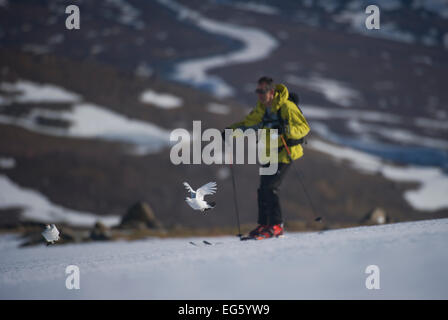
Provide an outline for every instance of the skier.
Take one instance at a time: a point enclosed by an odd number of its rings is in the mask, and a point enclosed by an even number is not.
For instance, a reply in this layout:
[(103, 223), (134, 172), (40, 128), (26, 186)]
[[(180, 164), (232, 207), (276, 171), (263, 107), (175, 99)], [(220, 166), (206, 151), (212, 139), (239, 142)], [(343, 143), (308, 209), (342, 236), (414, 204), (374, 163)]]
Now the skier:
[[(278, 133), (285, 139), (278, 139), (278, 168), (275, 174), (271, 175), (261, 175), (258, 191), (258, 226), (248, 234), (248, 238), (260, 240), (268, 238), (281, 236), (284, 232), (283, 222), (278, 193), (280, 185), (287, 172), (291, 165), (291, 160), (295, 160), (303, 156), (303, 149), (301, 145), (304, 138), (310, 130), (309, 126), (304, 116), (289, 94), (287, 87), (282, 84), (275, 85), (273, 79), (269, 77), (261, 77), (258, 81), (256, 90), (255, 91), (258, 97), (258, 101), (254, 109), (246, 116), (244, 120), (229, 126), (225, 129), (240, 129), (244, 131), (250, 128), (255, 129), (278, 129)], [(283, 141), (285, 141), (290, 153), (289, 155), (285, 148)]]

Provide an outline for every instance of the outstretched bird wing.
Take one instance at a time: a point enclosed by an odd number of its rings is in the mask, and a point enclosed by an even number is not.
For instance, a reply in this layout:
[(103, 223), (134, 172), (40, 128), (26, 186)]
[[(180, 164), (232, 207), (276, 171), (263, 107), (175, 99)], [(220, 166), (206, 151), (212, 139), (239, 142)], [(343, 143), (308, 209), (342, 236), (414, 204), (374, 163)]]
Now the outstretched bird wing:
[(192, 193), (196, 193), (195, 192), (187, 182), (183, 182), (183, 184), (188, 191)]
[(198, 199), (203, 199), (204, 196), (209, 194), (213, 194), (216, 192), (217, 186), (216, 182), (210, 182), (202, 186), (196, 191)]

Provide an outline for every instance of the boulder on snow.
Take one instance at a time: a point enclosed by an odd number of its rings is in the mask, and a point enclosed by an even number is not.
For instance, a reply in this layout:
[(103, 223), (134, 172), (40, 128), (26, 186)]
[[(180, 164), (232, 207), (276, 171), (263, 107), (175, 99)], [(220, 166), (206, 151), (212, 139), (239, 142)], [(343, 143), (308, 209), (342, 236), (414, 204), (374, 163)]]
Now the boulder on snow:
[(144, 229), (148, 228), (155, 229), (162, 229), (162, 224), (159, 222), (150, 206), (144, 202), (138, 202), (129, 208), (126, 214), (123, 216), (119, 228), (129, 228)]
[(80, 243), (86, 240), (88, 240), (89, 235), (87, 230), (82, 230), (74, 228), (72, 228), (68, 226), (62, 226), (60, 229), (60, 235), (61, 239), (60, 243), (72, 243), (70, 242)]
[(93, 228), (90, 233), (90, 239), (96, 241), (109, 240), (113, 237), (111, 237), (110, 229), (102, 223), (98, 221), (99, 222), (96, 222)]
[(380, 207), (376, 207), (368, 212), (365, 217), (361, 220), (361, 223), (371, 225), (376, 225), (385, 224), (385, 223), (389, 222), (389, 218), (386, 212), (383, 208)]

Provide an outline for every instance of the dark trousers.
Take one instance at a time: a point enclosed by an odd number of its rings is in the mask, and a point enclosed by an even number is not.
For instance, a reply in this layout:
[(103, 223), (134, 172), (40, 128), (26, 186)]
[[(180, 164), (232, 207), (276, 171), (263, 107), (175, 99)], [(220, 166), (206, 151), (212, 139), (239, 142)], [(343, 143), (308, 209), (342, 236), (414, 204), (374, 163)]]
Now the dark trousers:
[(283, 223), (281, 209), (278, 194), (279, 188), (282, 181), (291, 165), (291, 163), (279, 163), (278, 168), (276, 173), (272, 175), (261, 175), (260, 184), (258, 191), (258, 223), (262, 225), (272, 225), (279, 224)]

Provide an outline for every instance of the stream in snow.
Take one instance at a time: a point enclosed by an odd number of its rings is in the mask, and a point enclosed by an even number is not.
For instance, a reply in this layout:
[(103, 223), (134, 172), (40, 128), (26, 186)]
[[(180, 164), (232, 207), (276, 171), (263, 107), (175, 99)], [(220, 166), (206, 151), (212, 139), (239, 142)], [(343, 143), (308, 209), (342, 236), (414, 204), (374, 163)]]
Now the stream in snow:
[(227, 37), (242, 44), (241, 48), (222, 54), (209, 57), (196, 58), (178, 63), (172, 69), (170, 78), (210, 92), (218, 97), (225, 97), (232, 96), (234, 91), (232, 87), (219, 77), (208, 74), (211, 70), (228, 66), (240, 63), (248, 63), (257, 61), (268, 57), (278, 46), (277, 40), (264, 31), (254, 28), (222, 22), (205, 17), (198, 12), (180, 4), (170, 0), (158, 0), (158, 2), (172, 10), (177, 14), (177, 19), (196, 26), (206, 32), (219, 36)]

